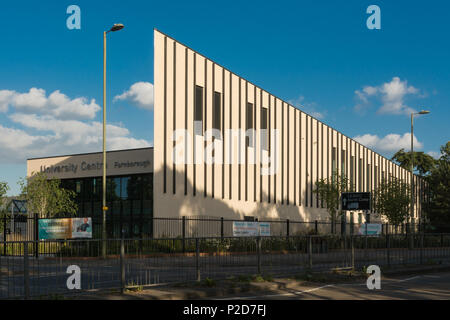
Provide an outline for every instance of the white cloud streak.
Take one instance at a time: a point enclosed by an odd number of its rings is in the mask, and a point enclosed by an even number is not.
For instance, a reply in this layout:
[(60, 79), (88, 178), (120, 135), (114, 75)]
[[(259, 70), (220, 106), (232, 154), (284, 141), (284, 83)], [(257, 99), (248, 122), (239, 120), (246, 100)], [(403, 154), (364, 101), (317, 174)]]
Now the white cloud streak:
[(412, 112), (416, 111), (405, 104), (405, 98), (408, 96), (415, 96), (419, 98), (424, 97), (420, 93), (418, 89), (408, 84), (406, 80), (402, 81), (399, 77), (393, 77), (391, 81), (382, 84), (378, 86), (366, 86), (361, 90), (355, 90), (355, 96), (358, 103), (354, 106), (355, 111), (362, 112), (369, 108), (371, 97), (377, 97), (380, 99), (381, 105), (378, 109), (378, 114), (392, 114), (397, 115), (406, 114), (408, 115)]
[[(378, 135), (367, 134), (355, 136), (354, 139), (363, 145), (381, 153), (387, 153), (396, 152), (401, 149), (410, 150), (411, 142), (411, 133), (404, 133), (403, 135), (391, 133), (383, 137), (379, 137)], [(423, 148), (423, 144), (417, 140), (417, 139), (414, 135), (414, 149), (419, 150)]]
[(0, 112), (7, 112), (10, 106), (21, 113), (50, 115), (58, 119), (93, 119), (101, 107), (95, 103), (95, 99), (89, 100), (83, 97), (71, 99), (69, 97), (57, 90), (52, 93), (47, 97), (45, 89), (32, 88), (27, 92), (23, 93), (7, 90), (0, 90)]
[(114, 97), (114, 101), (121, 101), (126, 100), (130, 101), (135, 104), (139, 107), (143, 109), (152, 110), (154, 103), (154, 87), (152, 83), (146, 82), (137, 82), (132, 85), (129, 89), (122, 94)]
[(314, 102), (305, 102), (304, 103), (305, 99), (302, 95), (297, 98), (292, 100), (289, 100), (288, 103), (294, 106), (307, 113), (313, 117), (318, 119), (322, 119), (325, 118), (326, 112), (321, 112), (317, 110), (317, 104)]
[[(7, 117), (12, 123), (14, 127), (8, 127), (0, 123), (0, 163), (22, 163), (28, 158), (65, 154), (89, 152), (95, 152), (102, 149), (102, 123), (94, 120), (97, 112), (102, 109), (96, 104), (94, 99), (81, 98), (71, 99), (58, 90), (47, 96), (45, 90), (32, 87), (28, 92), (22, 93), (10, 90), (0, 90), (0, 113), (7, 113)], [(144, 139), (135, 139), (129, 130), (121, 125), (113, 124), (107, 124), (107, 150), (116, 150), (133, 148), (150, 147), (150, 142)]]

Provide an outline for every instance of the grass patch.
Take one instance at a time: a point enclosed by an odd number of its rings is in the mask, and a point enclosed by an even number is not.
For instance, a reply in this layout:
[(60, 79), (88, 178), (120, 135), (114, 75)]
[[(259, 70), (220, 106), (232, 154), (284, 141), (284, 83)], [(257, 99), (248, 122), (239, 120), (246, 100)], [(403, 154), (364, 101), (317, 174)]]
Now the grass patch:
[(215, 280), (212, 279), (208, 277), (203, 280), (202, 285), (208, 287), (215, 287), (216, 285), (216, 284)]
[(260, 282), (272, 282), (273, 280), (273, 276), (269, 274), (256, 274), (254, 275), (238, 275), (240, 276), (230, 278), (229, 280), (236, 283), (237, 282), (241, 283)]

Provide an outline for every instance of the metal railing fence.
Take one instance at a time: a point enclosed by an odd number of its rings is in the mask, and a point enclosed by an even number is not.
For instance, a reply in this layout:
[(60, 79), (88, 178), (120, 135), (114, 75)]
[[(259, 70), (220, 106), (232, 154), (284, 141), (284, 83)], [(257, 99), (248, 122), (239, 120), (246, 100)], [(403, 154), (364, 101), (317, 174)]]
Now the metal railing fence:
[[(0, 242), (0, 248), (9, 254), (0, 256), (0, 299), (39, 298), (49, 298), (81, 291), (102, 290), (123, 290), (131, 287), (202, 280), (206, 278), (215, 279), (223, 279), (257, 274), (276, 275), (286, 275), (304, 272), (309, 270), (320, 271), (342, 268), (359, 269), (375, 264), (380, 266), (450, 264), (450, 234), (383, 235), (379, 237), (318, 235), (257, 237), (225, 237), (142, 239), (77, 240), (23, 241)], [(73, 266), (80, 269), (80, 289), (69, 290), (68, 284)], [(101, 256), (102, 248), (106, 243), (107, 249), (106, 257)], [(35, 250), (40, 250), (39, 256), (35, 256)]]

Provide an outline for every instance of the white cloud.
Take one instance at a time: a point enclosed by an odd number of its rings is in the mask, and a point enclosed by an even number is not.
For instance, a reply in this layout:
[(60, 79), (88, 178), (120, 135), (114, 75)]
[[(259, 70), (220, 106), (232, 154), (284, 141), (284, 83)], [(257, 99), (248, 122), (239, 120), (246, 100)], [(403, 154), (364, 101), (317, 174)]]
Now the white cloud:
[[(371, 148), (382, 153), (388, 152), (396, 152), (401, 149), (410, 150), (411, 142), (411, 133), (406, 133), (402, 135), (393, 133), (387, 135), (384, 137), (380, 137), (376, 135), (367, 134), (354, 137), (354, 140), (358, 141), (363, 145), (367, 147)], [(417, 139), (414, 135), (414, 149), (418, 150), (422, 148), (423, 144), (417, 140)]]
[(72, 100), (58, 90), (54, 91), (47, 98), (45, 89), (31, 88), (28, 92), (22, 93), (6, 90), (0, 90), (0, 111), (6, 112), (9, 105), (17, 111), (24, 113), (50, 115), (58, 119), (93, 119), (97, 113), (101, 108), (96, 103), (94, 98), (89, 101), (85, 97), (76, 98)]
[(354, 107), (355, 111), (364, 111), (370, 104), (369, 97), (378, 96), (381, 101), (381, 106), (378, 110), (378, 113), (383, 114), (409, 114), (416, 111), (405, 104), (405, 99), (408, 95), (423, 98), (418, 89), (408, 84), (406, 80), (402, 81), (399, 77), (393, 77), (391, 81), (387, 82), (375, 87), (371, 86), (366, 86), (361, 90), (356, 90), (355, 95), (358, 102)]
[(152, 83), (146, 82), (137, 82), (132, 85), (129, 89), (122, 94), (115, 97), (113, 101), (122, 100), (128, 100), (133, 102), (140, 107), (144, 109), (152, 110), (154, 103), (154, 87)]
[(435, 159), (439, 159), (441, 157), (441, 153), (440, 152), (430, 151), (426, 153), (431, 156)]
[(0, 90), (0, 112), (6, 112), (8, 111), (8, 107), (12, 98), (15, 94), (15, 92), (14, 91), (6, 90)]
[[(0, 127), (0, 154), (2, 158), (0, 162), (14, 162), (23, 161), (28, 158), (52, 155), (91, 152), (102, 150), (102, 123), (97, 121), (85, 122), (77, 120), (61, 120), (48, 115), (40, 116), (33, 114), (14, 113), (9, 117), (13, 122), (22, 126), (26, 129), (38, 131), (41, 135), (32, 135), (23, 130)], [(150, 146), (149, 142), (143, 139), (136, 139), (132, 137), (128, 129), (118, 125), (108, 124), (106, 129), (107, 131), (107, 150), (115, 150), (146, 147)]]
[[(44, 89), (32, 88), (27, 92), (21, 93), (9, 90), (0, 90), (0, 112), (6, 113), (9, 120), (14, 124), (8, 128), (4, 124), (0, 125), (0, 163), (22, 163), (28, 158), (54, 155), (102, 151), (102, 123), (98, 121), (93, 121), (97, 112), (102, 109), (96, 104), (94, 99), (90, 100), (84, 97), (71, 99), (64, 94), (57, 90), (47, 96)], [(128, 129), (121, 125), (109, 123), (107, 127), (107, 150), (115, 150), (146, 147), (151, 146), (148, 140), (134, 138)]]
[(326, 110), (325, 112), (321, 112), (317, 110), (317, 104), (314, 102), (304, 102), (305, 100), (304, 96), (300, 95), (298, 98), (294, 99), (288, 101), (288, 103), (294, 106), (307, 113), (313, 117), (319, 119), (323, 119), (326, 114)]

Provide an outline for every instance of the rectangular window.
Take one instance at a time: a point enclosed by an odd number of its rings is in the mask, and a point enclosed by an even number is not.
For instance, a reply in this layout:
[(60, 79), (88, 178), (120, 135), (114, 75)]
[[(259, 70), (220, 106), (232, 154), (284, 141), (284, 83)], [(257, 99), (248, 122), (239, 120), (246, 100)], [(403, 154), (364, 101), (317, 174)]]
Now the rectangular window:
[(363, 159), (360, 158), (359, 160), (358, 171), (358, 191), (361, 192), (363, 191)]
[(374, 186), (376, 190), (378, 186), (378, 166), (375, 166), (374, 173)]
[(366, 192), (371, 192), (372, 187), (371, 174), (371, 164), (368, 164), (367, 167), (367, 172), (366, 176), (367, 176), (366, 180), (367, 184), (366, 188)]
[(194, 133), (198, 135), (202, 135), (203, 133), (203, 88), (199, 86), (195, 86), (195, 99), (194, 103), (195, 107), (194, 114)]
[[(251, 103), (247, 103), (246, 114), (246, 133), (247, 135), (247, 130), (251, 130), (254, 128), (253, 119), (253, 104)], [(252, 132), (250, 136), (248, 134), (246, 137), (246, 145), (249, 147), (253, 147), (253, 139)]]
[(261, 148), (264, 150), (268, 150), (268, 133), (269, 135), (267, 128), (268, 130), (268, 112), (267, 108), (261, 108), (261, 122), (260, 126), (262, 131), (261, 132)]
[(214, 92), (213, 117), (213, 128), (220, 131), (221, 129), (221, 93), (217, 92)]
[(335, 174), (337, 170), (336, 157), (336, 147), (333, 147), (332, 150), (332, 173)]
[(251, 129), (253, 129), (253, 104), (251, 103), (247, 103), (246, 123), (246, 130)]
[(355, 161), (355, 157), (353, 156), (351, 156), (350, 161), (350, 189), (353, 190), (354, 188), (354, 177)]
[(346, 176), (346, 150), (342, 150), (341, 155), (341, 174), (342, 176)]

